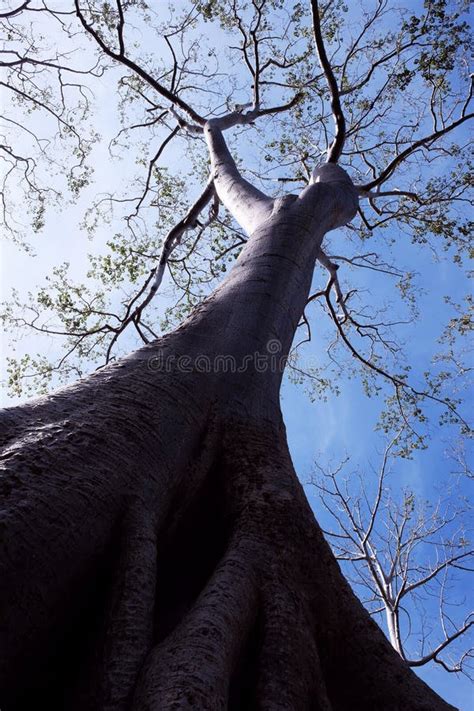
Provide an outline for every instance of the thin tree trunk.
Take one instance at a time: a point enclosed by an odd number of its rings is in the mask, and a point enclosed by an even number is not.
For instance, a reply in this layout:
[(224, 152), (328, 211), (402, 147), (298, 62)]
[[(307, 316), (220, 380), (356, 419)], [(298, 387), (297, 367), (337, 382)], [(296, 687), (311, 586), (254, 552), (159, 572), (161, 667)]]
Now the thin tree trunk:
[[(0, 700), (1, 711), (21, 711), (43, 705), (51, 711), (207, 709), (338, 710), (354, 709), (431, 711), (450, 708), (411, 672), (352, 594), (323, 538), (292, 467), (279, 405), (280, 359), (286, 357), (309, 290), (314, 263), (324, 233), (352, 218), (357, 200), (349, 181), (313, 184), (302, 193), (267, 205), (228, 279), (176, 331), (70, 387), (2, 414), (2, 510), (0, 518), (1, 605)], [(224, 372), (215, 361), (231, 355), (233, 366)]]
[(393, 597), (392, 584), (390, 583), (387, 588), (388, 603), (385, 604), (385, 610), (388, 632), (390, 641), (393, 647), (402, 658), (406, 659), (401, 639), (399, 620), (399, 610), (393, 606)]

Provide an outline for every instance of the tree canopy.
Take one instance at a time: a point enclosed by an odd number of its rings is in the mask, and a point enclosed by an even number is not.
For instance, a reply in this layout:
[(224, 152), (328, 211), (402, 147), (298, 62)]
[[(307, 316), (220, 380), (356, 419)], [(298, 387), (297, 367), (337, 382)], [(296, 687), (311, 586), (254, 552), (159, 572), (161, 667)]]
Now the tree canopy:
[(236, 115), (225, 136), (242, 174), (263, 193), (278, 196), (300, 191), (311, 179), (314, 168), (327, 160), (343, 167), (356, 185), (361, 203), (355, 220), (326, 237), (308, 302), (287, 366), (288, 379), (305, 385), (312, 399), (324, 400), (349, 391), (352, 379), (359, 378), (367, 396), (380, 402), (379, 430), (396, 440), (395, 455), (406, 458), (440, 436), (458, 444), (469, 432), (467, 408), (471, 295), (466, 281), (472, 201), (472, 157), (468, 151), (468, 121), (473, 118), (467, 4), (436, 0), (406, 5), (386, 0), (360, 3), (270, 0), (152, 3), (136, 0), (55, 2), (28, 0), (11, 3), (0, 14), (3, 105), (0, 156), (2, 160), (1, 211), (4, 237), (30, 255), (54, 244), (44, 261), (45, 273), (28, 268), (25, 286), (15, 273), (13, 291), (4, 300), (0, 317), (14, 344), (5, 375), (9, 391), (15, 398), (45, 392), (104, 365), (180, 323), (223, 278), (248, 236), (220, 204), (210, 179), (209, 155), (201, 128), (208, 118)]

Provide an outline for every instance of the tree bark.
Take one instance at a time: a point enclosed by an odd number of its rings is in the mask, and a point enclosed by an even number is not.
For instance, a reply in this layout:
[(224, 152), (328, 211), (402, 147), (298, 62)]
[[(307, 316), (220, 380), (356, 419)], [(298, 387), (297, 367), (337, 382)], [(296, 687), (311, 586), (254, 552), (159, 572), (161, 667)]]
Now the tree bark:
[(206, 709), (333, 710), (354, 709), (432, 711), (451, 708), (410, 671), (351, 592), (314, 519), (291, 463), (278, 400), (282, 368), (310, 288), (314, 263), (325, 232), (352, 219), (357, 202), (353, 186), (334, 165), (300, 195), (269, 202), (249, 224), (251, 236), (229, 277), (176, 331), (53, 395), (2, 412), (1, 424), (2, 508), (0, 519), (1, 608), (0, 699), (1, 711), (21, 711), (44, 704), (49, 711)]

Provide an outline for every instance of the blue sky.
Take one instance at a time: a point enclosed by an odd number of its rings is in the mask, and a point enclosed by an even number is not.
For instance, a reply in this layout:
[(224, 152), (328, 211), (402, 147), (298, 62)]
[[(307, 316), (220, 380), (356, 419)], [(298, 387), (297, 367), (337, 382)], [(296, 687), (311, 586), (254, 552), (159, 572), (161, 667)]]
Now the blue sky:
[[(314, 463), (316, 459), (337, 464), (346, 454), (351, 456), (350, 468), (360, 466), (364, 470), (370, 460), (376, 467), (380, 460), (378, 453), (383, 449), (384, 439), (373, 431), (378, 417), (377, 405), (368, 401), (358, 390), (358, 386), (354, 384), (345, 389), (339, 398), (330, 399), (327, 403), (311, 403), (301, 388), (286, 384), (283, 389), (282, 406), (290, 448), (295, 468), (303, 484), (316, 516), (323, 526), (330, 524), (322, 509), (314, 489), (306, 484), (314, 470)], [(416, 453), (411, 461), (402, 460), (396, 463), (391, 480), (393, 491), (397, 494), (397, 488), (410, 487), (423, 498), (437, 497), (436, 484), (445, 480), (447, 471), (452, 465), (448, 460), (445, 443), (440, 439), (431, 443), (429, 450)], [(472, 682), (462, 675), (449, 674), (434, 664), (416, 670), (418, 674), (445, 699), (463, 711), (471, 711), (474, 697)], [(472, 496), (472, 485), (465, 488), (466, 494)], [(472, 590), (466, 590), (466, 595), (471, 596)]]

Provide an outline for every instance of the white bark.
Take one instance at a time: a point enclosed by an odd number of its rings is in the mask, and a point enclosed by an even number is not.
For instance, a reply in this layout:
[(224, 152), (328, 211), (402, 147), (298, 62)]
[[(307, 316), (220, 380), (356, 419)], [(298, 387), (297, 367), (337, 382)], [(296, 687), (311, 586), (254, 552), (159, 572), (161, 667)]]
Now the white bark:
[(261, 224), (271, 216), (274, 204), (274, 200), (257, 189), (241, 176), (224, 140), (218, 119), (212, 119), (203, 127), (210, 154), (212, 174), (216, 190), (222, 202), (243, 229), (250, 235)]
[[(310, 210), (311, 193), (307, 193), (317, 184), (324, 184), (347, 190), (346, 201), (339, 198), (337, 211), (332, 209), (329, 200), (327, 206), (329, 215), (324, 216), (332, 218), (327, 230), (347, 224), (353, 216), (358, 203), (357, 192), (348, 174), (339, 166), (333, 163), (327, 163), (317, 167), (313, 172), (309, 186), (298, 196), (289, 196), (276, 200), (266, 195), (242, 177), (228, 149), (222, 133), (221, 119), (211, 119), (205, 124), (204, 131), (210, 154), (212, 173), (216, 190), (221, 200), (241, 227), (250, 235), (279, 210), (296, 201), (307, 214)], [(313, 214), (315, 227), (319, 230), (321, 226), (320, 215), (315, 201)]]

